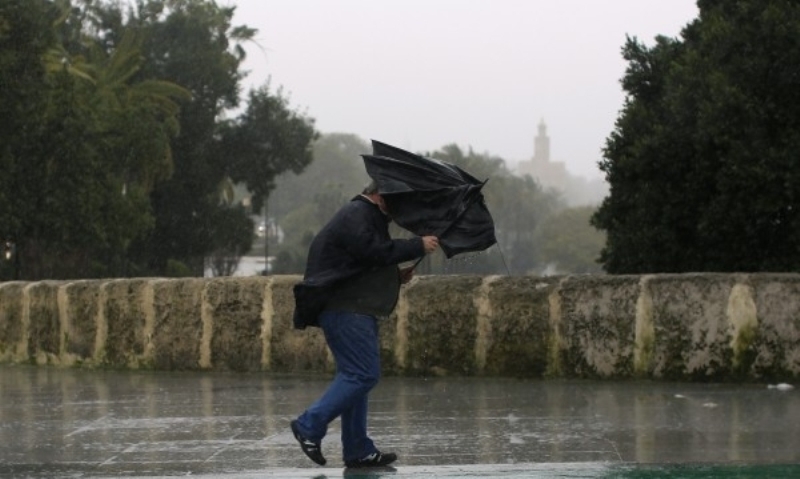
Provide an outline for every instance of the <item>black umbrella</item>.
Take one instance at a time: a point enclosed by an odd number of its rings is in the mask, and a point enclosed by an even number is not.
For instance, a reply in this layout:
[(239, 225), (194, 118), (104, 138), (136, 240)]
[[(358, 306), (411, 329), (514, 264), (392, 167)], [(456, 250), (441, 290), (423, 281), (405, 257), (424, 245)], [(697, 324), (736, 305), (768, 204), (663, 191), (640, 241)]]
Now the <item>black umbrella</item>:
[(379, 192), (383, 197), (390, 215), (397, 224), (417, 235), (434, 235), (440, 238), (440, 246), (448, 258), (460, 253), (485, 250), (496, 242), (493, 220), (485, 204), (481, 189), (485, 184), (455, 165), (434, 159), (425, 157), (373, 140), (373, 155), (363, 155), (367, 174), (377, 182)]

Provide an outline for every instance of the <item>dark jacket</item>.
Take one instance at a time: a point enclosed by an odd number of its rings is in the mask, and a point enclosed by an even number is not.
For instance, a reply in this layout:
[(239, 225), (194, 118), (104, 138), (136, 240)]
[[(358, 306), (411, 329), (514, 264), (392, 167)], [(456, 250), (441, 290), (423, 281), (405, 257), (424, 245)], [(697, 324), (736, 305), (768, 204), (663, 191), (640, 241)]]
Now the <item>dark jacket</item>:
[(339, 210), (317, 235), (311, 243), (303, 281), (294, 287), (295, 302), (294, 327), (301, 330), (308, 326), (318, 326), (318, 317), (337, 287), (346, 281), (379, 268), (415, 259), (424, 255), (422, 239), (418, 237), (410, 239), (391, 239), (388, 228), (390, 220), (378, 207), (360, 194)]

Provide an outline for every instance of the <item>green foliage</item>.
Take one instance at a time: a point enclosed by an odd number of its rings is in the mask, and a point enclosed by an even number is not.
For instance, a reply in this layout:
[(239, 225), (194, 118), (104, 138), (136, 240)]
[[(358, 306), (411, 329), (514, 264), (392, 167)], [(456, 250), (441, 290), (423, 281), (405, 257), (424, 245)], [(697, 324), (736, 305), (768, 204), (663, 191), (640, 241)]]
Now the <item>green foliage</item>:
[(39, 123), (47, 104), (45, 68), (41, 58), (56, 41), (55, 33), (51, 25), (60, 13), (44, 0), (8, 0), (0, 4), (0, 103), (4, 112), (0, 119), (0, 194), (0, 240), (16, 240), (22, 231), (22, 219), (17, 213), (16, 197), (20, 194), (17, 185), (19, 178), (17, 172), (20, 166), (20, 159), (40, 136), (29, 125)]
[(288, 100), (280, 90), (275, 94), (270, 93), (268, 84), (250, 93), (247, 109), (243, 115), (223, 129), (223, 150), (228, 159), (228, 172), (235, 182), (244, 183), (252, 194), (252, 206), (255, 211), (260, 211), (266, 198), (275, 187), (274, 180), (277, 175), (290, 169), (293, 173), (300, 173), (311, 163), (312, 157), (311, 145), (317, 134), (313, 126), (313, 120), (290, 108)]
[[(248, 93), (242, 115), (225, 121), (225, 113), (239, 104), (243, 42), (251, 40), (256, 32), (251, 27), (231, 25), (234, 7), (221, 7), (213, 0), (138, 0), (130, 4), (107, 0), (4, 0), (0, 5), (0, 101), (6, 113), (0, 120), (0, 240), (13, 244), (13, 261), (1, 264), (0, 278), (34, 279), (148, 275), (201, 275), (209, 257), (216, 274), (229, 274), (253, 241), (253, 223), (243, 208), (231, 204), (234, 181), (248, 188), (256, 213), (264, 204), (270, 217), (277, 217), (286, 234), (286, 243), (277, 246), (275, 272), (302, 272), (310, 240), (339, 207), (356, 195), (368, 181), (360, 155), (371, 151), (368, 144), (354, 135), (332, 134), (318, 138), (313, 119), (292, 107), (281, 89), (271, 91), (269, 84)], [(476, 255), (463, 262), (445, 261), (443, 256), (428, 258), (419, 271), (431, 273), (480, 273), (533, 273), (544, 267), (537, 230), (546, 218), (562, 207), (560, 199), (531, 180), (511, 175), (502, 159), (449, 145), (427, 155), (456, 163), (478, 177), (491, 179), (483, 191), (496, 221), (499, 244), (495, 254)]]
[[(0, 101), (6, 113), (0, 122), (0, 240), (14, 243), (13, 266), (3, 263), (0, 279), (15, 277), (25, 279), (172, 274), (185, 274), (173, 266), (180, 263), (194, 274), (202, 274), (205, 258), (213, 254), (232, 258), (251, 247), (252, 223), (243, 212), (220, 199), (232, 177), (248, 180), (257, 195), (267, 196), (275, 176), (287, 168), (300, 172), (310, 160), (309, 145), (314, 135), (313, 121), (289, 109), (287, 99), (264, 88), (251, 94), (246, 116), (226, 124), (220, 120), (224, 111), (238, 105), (244, 53), (240, 43), (251, 39), (256, 30), (231, 24), (234, 7), (220, 7), (212, 0), (139, 0), (129, 7), (120, 2), (79, 0), (8, 0), (0, 3)], [(226, 152), (225, 136), (229, 132), (239, 133), (237, 148)]]
[(684, 29), (681, 40), (659, 37), (651, 49), (630, 38), (622, 51), (629, 65), (622, 83), (627, 95), (625, 106), (607, 143), (601, 165), (612, 191), (593, 218), (594, 224), (608, 233), (608, 239), (600, 260), (610, 273), (644, 273), (702, 271), (797, 271), (800, 267), (800, 222), (797, 200), (800, 195), (800, 171), (797, 167), (797, 152), (800, 147), (800, 87), (796, 68), (800, 63), (800, 4), (784, 0), (746, 0), (737, 2), (699, 1), (700, 17)]
[(164, 271), (164, 275), (167, 277), (177, 278), (184, 277), (190, 277), (194, 276), (192, 270), (188, 266), (181, 262), (177, 260), (173, 259), (168, 259)]
[(245, 211), (243, 207), (239, 206), (231, 208), (218, 210), (216, 216), (210, 225), (212, 229), (211, 234), (215, 241), (216, 248), (209, 255), (209, 265), (214, 276), (228, 276), (234, 274), (240, 259), (252, 246), (252, 235), (254, 224)]
[(219, 202), (218, 187), (227, 175), (226, 159), (221, 153), (218, 133), (220, 116), (224, 110), (238, 105), (241, 57), (233, 44), (231, 19), (234, 9), (218, 7), (214, 2), (203, 0), (166, 1), (144, 0), (137, 3), (135, 9), (124, 14), (119, 11), (121, 7), (107, 2), (96, 8), (102, 22), (99, 26), (105, 38), (122, 39), (124, 28), (135, 28), (143, 34), (142, 56), (146, 59), (137, 77), (149, 80), (165, 80), (182, 86), (191, 92), (191, 101), (180, 101), (180, 135), (173, 139), (171, 145), (174, 174), (166, 181), (158, 183), (150, 196), (155, 219), (153, 231), (132, 245), (133, 257), (143, 270), (158, 274), (165, 269), (168, 258), (184, 262), (196, 275), (202, 275), (205, 257), (222, 246), (214, 236), (214, 223), (228, 206)]
[(551, 265), (558, 272), (583, 273), (601, 273), (601, 268), (597, 260), (605, 240), (604, 234), (591, 226), (590, 219), (596, 208), (587, 206), (563, 209), (549, 216), (537, 227), (535, 243), (539, 245), (539, 263)]
[[(371, 147), (363, 140), (352, 134), (329, 133), (319, 137), (313, 142), (312, 153), (313, 161), (300, 175), (291, 171), (283, 174), (276, 180), (276, 187), (270, 198), (270, 214), (282, 218), (300, 205), (312, 204), (316, 213), (316, 219), (310, 225), (310, 230), (316, 232), (329, 218), (327, 209), (332, 207), (337, 209), (361, 190), (369, 180), (360, 156), (371, 151)], [(319, 203), (324, 198), (328, 204)]]
[[(126, 250), (131, 241), (151, 227), (153, 222), (146, 196), (154, 183), (171, 172), (169, 141), (176, 131), (178, 107), (173, 99), (188, 98), (187, 92), (167, 82), (140, 82), (133, 78), (143, 59), (138, 54), (138, 37), (132, 33), (125, 35), (121, 44), (112, 51), (101, 50), (93, 39), (82, 34), (79, 9), (72, 9), (70, 3), (32, 1), (3, 4), (0, 25), (8, 18), (15, 28), (5, 30), (0, 56), (3, 67), (3, 103), (13, 110), (20, 99), (24, 101), (13, 120), (0, 125), (0, 136), (4, 138), (2, 156), (3, 181), (0, 205), (0, 237), (12, 240), (16, 247), (17, 276), (23, 279), (85, 277), (112, 274), (127, 270)], [(77, 36), (80, 42), (69, 41)]]

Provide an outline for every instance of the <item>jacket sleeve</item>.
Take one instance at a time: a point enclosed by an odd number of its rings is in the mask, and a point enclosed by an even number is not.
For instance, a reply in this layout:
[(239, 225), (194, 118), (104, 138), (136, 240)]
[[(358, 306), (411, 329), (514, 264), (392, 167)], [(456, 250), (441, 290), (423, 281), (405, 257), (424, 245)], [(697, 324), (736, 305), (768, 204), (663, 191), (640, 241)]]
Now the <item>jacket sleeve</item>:
[(392, 239), (388, 233), (388, 227), (382, 218), (376, 216), (364, 208), (360, 208), (357, 214), (349, 215), (342, 225), (341, 238), (343, 248), (360, 261), (378, 266), (396, 264), (415, 259), (425, 255), (422, 238), (418, 237), (407, 239)]

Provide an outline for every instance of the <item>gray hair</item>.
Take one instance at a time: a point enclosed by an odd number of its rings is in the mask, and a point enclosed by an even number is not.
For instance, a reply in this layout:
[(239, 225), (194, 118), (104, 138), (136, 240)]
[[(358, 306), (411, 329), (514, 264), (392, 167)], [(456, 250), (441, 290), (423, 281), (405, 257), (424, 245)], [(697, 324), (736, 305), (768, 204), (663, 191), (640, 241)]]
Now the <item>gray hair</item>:
[(375, 180), (371, 180), (364, 188), (362, 192), (362, 194), (367, 195), (375, 194), (379, 192), (378, 184)]

